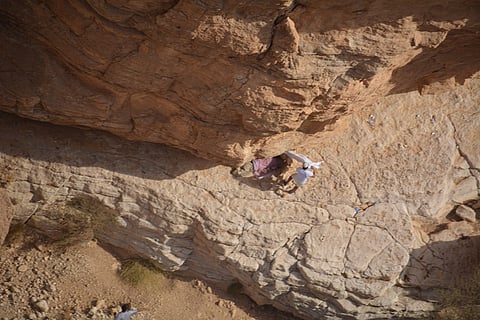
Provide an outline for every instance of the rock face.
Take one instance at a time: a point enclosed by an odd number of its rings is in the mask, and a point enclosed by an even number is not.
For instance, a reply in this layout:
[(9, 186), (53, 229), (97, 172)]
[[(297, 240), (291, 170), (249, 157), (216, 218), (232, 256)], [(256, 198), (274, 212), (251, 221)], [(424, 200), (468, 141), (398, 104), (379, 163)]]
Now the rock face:
[(9, 230), (10, 224), (14, 215), (13, 207), (7, 193), (4, 189), (0, 189), (0, 246), (2, 245), (7, 235)]
[[(479, 124), (480, 79), (476, 76), (449, 91), (432, 95), (415, 92), (391, 95), (360, 111), (340, 119), (328, 131), (315, 134), (304, 140), (308, 147), (296, 150), (324, 163), (310, 183), (292, 195), (280, 197), (274, 192), (276, 181), (232, 177), (227, 167), (194, 157), (188, 153), (157, 144), (128, 142), (108, 134), (33, 122), (3, 113), (0, 119), (0, 162), (11, 178), (5, 186), (15, 205), (15, 222), (24, 222), (53, 236), (56, 228), (64, 234), (83, 237), (90, 231), (101, 243), (127, 255), (139, 255), (156, 261), (166, 270), (181, 272), (226, 284), (241, 282), (246, 293), (259, 303), (267, 303), (306, 319), (417, 317), (435, 309), (439, 294), (437, 288), (452, 288), (480, 264), (480, 229), (470, 210), (478, 214), (479, 188)], [(458, 214), (463, 209), (471, 214)]]
[[(365, 319), (421, 316), (437, 307), (438, 288), (451, 288), (480, 264), (478, 213), (480, 166), (480, 51), (478, 2), (403, 1), (400, 5), (381, 1), (273, 1), (253, 2), (221, 1), (120, 1), (69, 1), (4, 1), (0, 10), (2, 50), (0, 109), (21, 116), (53, 123), (96, 128), (141, 142), (128, 142), (109, 134), (31, 122), (2, 112), (0, 119), (0, 166), (9, 178), (1, 181), (15, 204), (15, 222), (24, 222), (57, 241), (94, 238), (122, 253), (153, 259), (166, 270), (182, 272), (226, 284), (241, 282), (246, 293), (259, 303), (267, 303), (306, 319)], [(294, 194), (281, 197), (274, 192), (278, 181), (232, 177), (230, 168), (216, 163), (237, 165), (256, 156), (280, 154), (289, 148), (324, 162), (314, 179)], [(150, 142), (159, 142), (190, 151), (186, 152)]]
[(41, 2), (8, 0), (2, 2), (0, 38), (2, 42), (0, 82), (0, 109), (43, 121), (102, 129), (131, 139), (164, 143), (225, 164), (242, 164), (256, 155), (276, 155), (304, 141), (302, 133), (317, 133), (344, 115), (368, 105), (387, 94), (418, 90), (424, 93), (432, 92), (438, 83), (451, 87), (464, 81), (480, 69), (479, 1), (403, 1), (399, 3), (380, 1), (361, 1), (277, 0), (256, 2), (220, 1), (124, 1), (120, 0), (102, 1), (73, 0)]

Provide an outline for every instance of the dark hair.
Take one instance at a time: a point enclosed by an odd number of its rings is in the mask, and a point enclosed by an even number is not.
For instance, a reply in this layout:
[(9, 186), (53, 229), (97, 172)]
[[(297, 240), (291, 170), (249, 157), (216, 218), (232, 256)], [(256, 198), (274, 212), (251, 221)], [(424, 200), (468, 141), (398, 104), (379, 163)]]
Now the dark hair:
[(125, 312), (131, 309), (131, 305), (130, 303), (126, 303), (121, 305), (122, 312)]

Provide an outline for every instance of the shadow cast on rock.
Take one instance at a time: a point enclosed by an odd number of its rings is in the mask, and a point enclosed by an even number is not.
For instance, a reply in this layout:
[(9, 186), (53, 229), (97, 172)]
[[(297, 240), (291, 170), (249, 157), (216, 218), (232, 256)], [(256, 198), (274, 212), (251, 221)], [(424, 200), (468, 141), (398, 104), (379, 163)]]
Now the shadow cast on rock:
[(157, 180), (172, 179), (191, 170), (205, 170), (216, 165), (215, 163), (196, 157), (187, 152), (160, 144), (130, 141), (102, 131), (61, 126), (25, 119), (11, 114), (0, 112), (0, 133), (2, 137), (0, 141), (0, 152), (14, 157), (18, 157), (53, 163), (59, 163), (74, 167), (99, 167), (110, 171), (143, 178)]
[(258, 179), (252, 176), (253, 177), (236, 177), (234, 176), (235, 179), (244, 184), (249, 186), (250, 187), (258, 189), (262, 191), (274, 191), (278, 189), (280, 185), (278, 177), (270, 176), (272, 177), (267, 177), (262, 179)]
[[(409, 263), (402, 273), (400, 282), (405, 289), (409, 292), (409, 296), (415, 299), (436, 303), (436, 308), (440, 309), (447, 303), (450, 296), (460, 287), (467, 282), (471, 281), (475, 274), (480, 271), (480, 236), (472, 236), (460, 235), (460, 238), (450, 241), (435, 241), (416, 249), (411, 252)], [(440, 228), (438, 232), (446, 234), (451, 232), (451, 229)], [(478, 290), (480, 293), (480, 283), (476, 283)]]
[(449, 31), (445, 39), (438, 47), (432, 48), (424, 48), (422, 52), (406, 65), (397, 69), (392, 73), (391, 82), (395, 87), (388, 93), (393, 94), (404, 93), (417, 90), (422, 94), (427, 86), (438, 82), (442, 83), (449, 80), (458, 84), (463, 85), (466, 80), (480, 70), (480, 34), (478, 29), (467, 29), (453, 30)]

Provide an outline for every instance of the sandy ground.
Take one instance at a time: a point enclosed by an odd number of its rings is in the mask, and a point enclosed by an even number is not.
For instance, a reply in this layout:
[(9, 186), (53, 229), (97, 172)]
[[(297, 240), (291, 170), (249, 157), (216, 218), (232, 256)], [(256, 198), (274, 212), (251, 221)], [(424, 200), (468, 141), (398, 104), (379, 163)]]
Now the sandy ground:
[(60, 247), (42, 244), (34, 244), (21, 235), (20, 239), (11, 238), (0, 249), (0, 319), (113, 319), (121, 303), (127, 302), (140, 311), (131, 320), (152, 319), (164, 320), (173, 319), (235, 319), (278, 320), (295, 319), (290, 315), (281, 313), (270, 307), (257, 305), (244, 295), (237, 293), (229, 293), (212, 288), (198, 280), (189, 280), (174, 278), (158, 273), (146, 283), (135, 287), (127, 283), (118, 276), (119, 261), (92, 241), (67, 247)]

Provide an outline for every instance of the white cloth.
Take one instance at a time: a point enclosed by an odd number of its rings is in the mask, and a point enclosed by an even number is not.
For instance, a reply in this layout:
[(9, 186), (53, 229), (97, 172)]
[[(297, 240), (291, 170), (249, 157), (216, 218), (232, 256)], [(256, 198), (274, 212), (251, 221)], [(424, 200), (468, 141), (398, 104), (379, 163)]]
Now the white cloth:
[(130, 317), (138, 312), (138, 310), (134, 309), (129, 310), (124, 312), (121, 312), (115, 316), (114, 320), (130, 320)]
[(311, 160), (306, 156), (301, 154), (297, 154), (291, 151), (286, 151), (285, 154), (290, 157), (290, 158), (299, 162), (307, 164), (308, 168), (309, 168), (313, 167), (318, 169), (323, 161), (315, 162), (314, 162)]
[(314, 173), (308, 170), (306, 170), (302, 168), (298, 168), (297, 167), (296, 172), (293, 176), (293, 179), (295, 183), (299, 186), (302, 186), (307, 182), (309, 178), (314, 176)]

